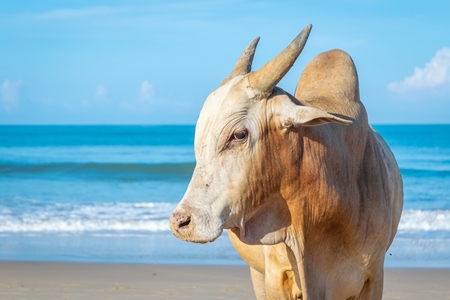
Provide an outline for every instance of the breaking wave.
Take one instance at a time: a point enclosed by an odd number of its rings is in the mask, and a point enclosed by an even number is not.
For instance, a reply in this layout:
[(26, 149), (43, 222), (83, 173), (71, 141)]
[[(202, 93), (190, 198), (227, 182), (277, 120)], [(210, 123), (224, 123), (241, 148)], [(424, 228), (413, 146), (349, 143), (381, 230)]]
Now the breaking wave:
[(401, 220), (399, 226), (399, 232), (406, 232), (429, 231), (450, 231), (450, 210), (434, 210), (430, 211), (420, 210), (406, 210), (403, 211)]
[(12, 208), (0, 207), (0, 233), (59, 233), (82, 232), (156, 232), (169, 230), (168, 219), (176, 204), (172, 203), (113, 203), (79, 204), (57, 203), (50, 204), (36, 203), (25, 205), (29, 208), (23, 211), (23, 207), (19, 206)]

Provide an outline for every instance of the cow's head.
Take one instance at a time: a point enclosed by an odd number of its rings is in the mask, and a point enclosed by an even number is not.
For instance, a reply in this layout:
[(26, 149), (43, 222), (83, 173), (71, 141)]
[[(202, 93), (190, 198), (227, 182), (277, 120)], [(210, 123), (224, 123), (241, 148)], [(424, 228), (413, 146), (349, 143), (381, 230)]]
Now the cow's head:
[[(184, 240), (203, 243), (213, 241), (221, 235), (223, 229), (232, 229), (244, 241), (250, 243), (277, 243), (283, 239), (282, 228), (289, 225), (289, 214), (280, 194), (280, 187), (285, 167), (280, 156), (283, 148), (290, 148), (287, 139), (289, 128), (303, 126), (313, 126), (331, 122), (347, 124), (350, 122), (318, 109), (301, 105), (294, 97), (275, 86), (292, 66), (305, 45), (311, 29), (310, 24), (294, 39), (288, 47), (258, 71), (251, 72), (251, 66), (255, 49), (259, 38), (256, 39), (246, 48), (231, 74), (218, 89), (211, 93), (205, 102), (197, 123), (195, 137), (195, 151), (197, 163), (191, 181), (183, 198), (170, 218), (170, 227), (175, 236)], [(288, 217), (280, 219), (279, 214)]]

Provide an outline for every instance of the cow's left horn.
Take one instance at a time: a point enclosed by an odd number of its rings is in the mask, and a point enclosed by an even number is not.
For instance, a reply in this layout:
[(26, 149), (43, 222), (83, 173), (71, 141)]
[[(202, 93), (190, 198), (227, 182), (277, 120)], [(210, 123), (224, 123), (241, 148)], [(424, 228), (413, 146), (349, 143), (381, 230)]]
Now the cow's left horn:
[(300, 34), (281, 52), (274, 58), (257, 71), (253, 73), (249, 74), (249, 82), (252, 87), (263, 92), (271, 92), (292, 66), (304, 47), (308, 38), (312, 25), (310, 24), (304, 28)]
[(235, 77), (240, 75), (244, 75), (250, 72), (255, 51), (258, 43), (261, 37), (257, 37), (248, 45), (241, 55), (230, 75), (225, 79), (223, 80), (222, 84), (226, 83), (226, 82)]

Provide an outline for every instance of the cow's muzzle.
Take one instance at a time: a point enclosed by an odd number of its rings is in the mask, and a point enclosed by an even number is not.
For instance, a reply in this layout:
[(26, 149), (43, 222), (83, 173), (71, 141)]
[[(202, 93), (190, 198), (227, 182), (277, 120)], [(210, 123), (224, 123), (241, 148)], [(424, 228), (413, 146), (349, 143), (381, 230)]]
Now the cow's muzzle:
[(223, 226), (220, 221), (218, 222), (212, 222), (210, 218), (203, 217), (197, 213), (192, 214), (190, 210), (186, 210), (182, 208), (179, 208), (174, 211), (169, 220), (169, 225), (172, 232), (177, 238), (187, 241), (191, 242), (200, 243), (205, 243), (213, 241), (219, 237), (223, 230)]

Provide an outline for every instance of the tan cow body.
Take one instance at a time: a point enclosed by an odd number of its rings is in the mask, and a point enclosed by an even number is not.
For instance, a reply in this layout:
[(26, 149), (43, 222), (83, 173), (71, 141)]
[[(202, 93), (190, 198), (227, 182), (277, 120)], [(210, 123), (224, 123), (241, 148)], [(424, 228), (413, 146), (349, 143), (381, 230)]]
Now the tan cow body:
[(197, 164), (188, 190), (170, 219), (170, 226), (176, 236), (185, 240), (204, 243), (215, 240), (224, 229), (228, 229), (231, 240), (237, 251), (250, 266), (257, 299), (382, 299), (384, 256), (395, 235), (403, 204), (402, 180), (394, 157), (382, 138), (368, 124), (366, 112), (359, 98), (358, 78), (353, 62), (346, 52), (334, 50), (319, 55), (310, 62), (301, 76), (294, 97), (275, 86), (290, 68), (301, 51), (311, 28), (307, 27), (282, 53), (256, 72), (249, 72), (257, 40), (253, 41), (243, 54), (232, 73), (206, 101), (197, 123), (195, 145)]

